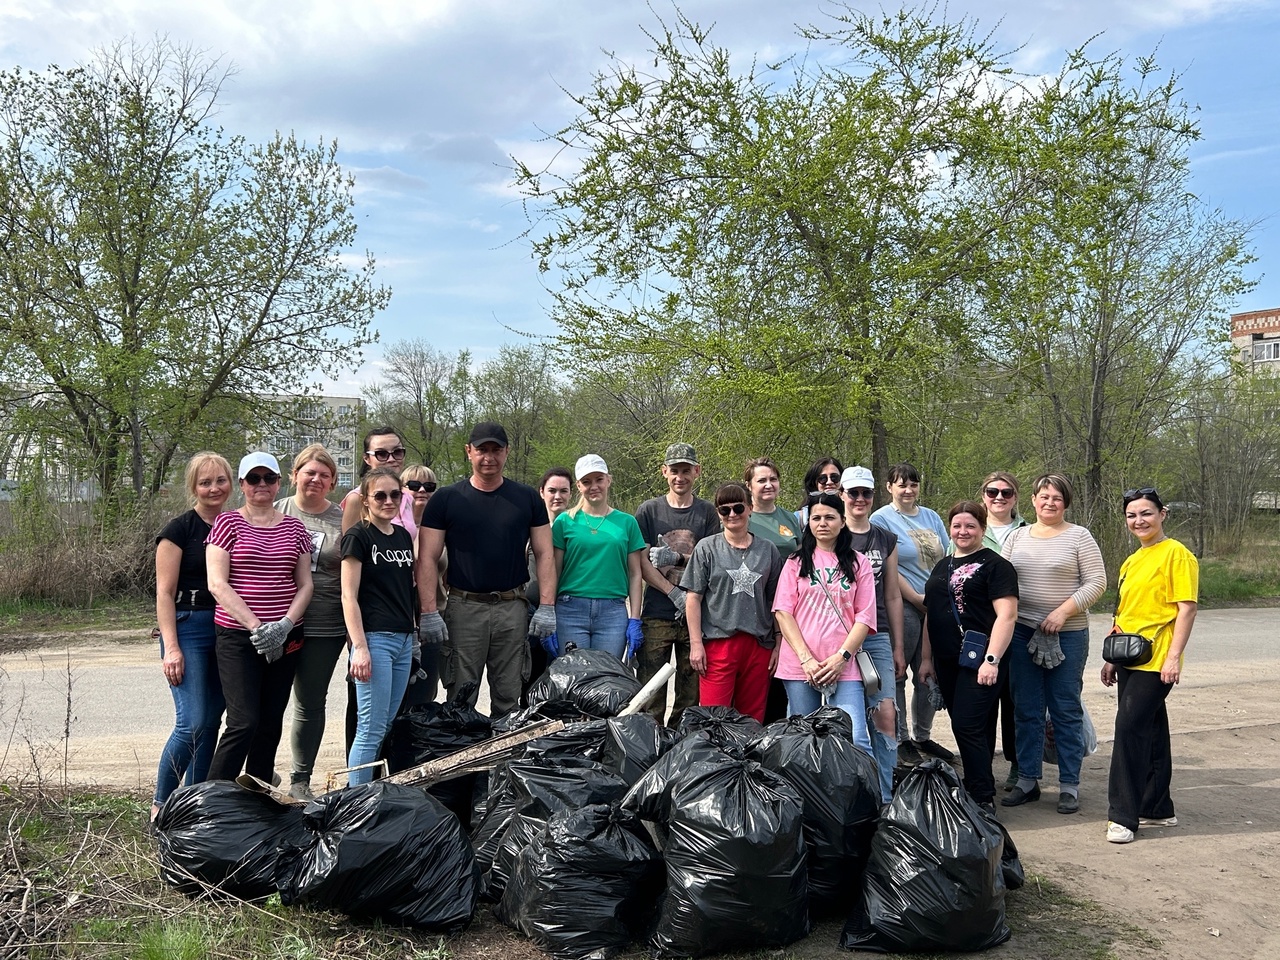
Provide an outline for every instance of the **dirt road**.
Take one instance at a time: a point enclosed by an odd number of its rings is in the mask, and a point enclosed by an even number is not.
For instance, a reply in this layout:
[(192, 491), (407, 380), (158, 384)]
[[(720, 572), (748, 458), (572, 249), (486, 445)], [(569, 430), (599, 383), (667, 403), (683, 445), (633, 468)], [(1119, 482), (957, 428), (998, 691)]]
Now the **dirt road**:
[[(1276, 643), (1277, 609), (1201, 611), (1195, 628), (1183, 682), (1169, 699), (1175, 767), (1174, 796), (1180, 823), (1176, 828), (1142, 831), (1137, 842), (1123, 847), (1105, 843), (1106, 782), (1116, 695), (1096, 679), (1105, 619), (1093, 619), (1094, 650), (1086, 676), (1085, 700), (1103, 741), (1099, 752), (1084, 762), (1080, 814), (1068, 817), (1056, 814), (1055, 768), (1047, 767), (1043, 801), (999, 812), (1018, 843), (1027, 871), (1059, 881), (1075, 895), (1096, 901), (1162, 941), (1161, 948), (1120, 947), (1124, 956), (1164, 956), (1178, 960), (1222, 955), (1243, 960), (1280, 958), (1280, 911), (1273, 894), (1280, 880), (1280, 646)], [(161, 678), (155, 648), (135, 640), (79, 638), (5, 656), (0, 663), (0, 776), (6, 781), (41, 779), (61, 783), (63, 759), (71, 782), (148, 790), (153, 786), (157, 759), (172, 722), (172, 704)], [(340, 767), (344, 693), (340, 676), (331, 686), (330, 723), (317, 769)], [(288, 765), (287, 743), (279, 753), (281, 770)], [(1015, 943), (1001, 949), (1021, 958)]]

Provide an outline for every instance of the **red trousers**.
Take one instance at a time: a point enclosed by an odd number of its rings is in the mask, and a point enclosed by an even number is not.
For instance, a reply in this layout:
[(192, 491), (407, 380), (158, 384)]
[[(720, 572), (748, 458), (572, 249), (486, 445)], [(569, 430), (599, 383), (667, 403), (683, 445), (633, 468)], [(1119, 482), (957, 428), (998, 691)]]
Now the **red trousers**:
[(728, 706), (763, 723), (768, 695), (770, 676), (769, 667), (772, 651), (761, 646), (754, 636), (739, 631), (728, 638), (704, 640), (708, 667), (699, 684), (701, 706)]

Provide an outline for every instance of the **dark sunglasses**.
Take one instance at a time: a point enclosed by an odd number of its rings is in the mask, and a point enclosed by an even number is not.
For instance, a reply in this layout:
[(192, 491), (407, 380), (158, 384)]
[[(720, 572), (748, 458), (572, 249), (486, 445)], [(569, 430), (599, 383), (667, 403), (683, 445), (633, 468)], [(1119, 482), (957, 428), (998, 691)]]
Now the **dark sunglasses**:
[(1146, 487), (1123, 491), (1122, 495), (1123, 503), (1126, 507), (1133, 500), (1145, 498), (1150, 496), (1159, 497), (1158, 493), (1155, 487)]
[(390, 499), (393, 502), (398, 502), (403, 498), (402, 490), (387, 491), (379, 490), (371, 494), (371, 498), (378, 503), (383, 503)]
[(840, 479), (840, 474), (832, 473), (829, 474), (825, 473), (820, 475), (815, 479), (820, 483), (838, 483)]
[(434, 481), (427, 481), (409, 480), (404, 483), (410, 490), (416, 492), (420, 490), (430, 493), (436, 491), (438, 484)]
[(1010, 499), (1015, 498), (1016, 492), (1012, 489), (1006, 488), (986, 487), (984, 493), (988, 498), (995, 499), (999, 498)]
[(845, 490), (846, 496), (850, 499), (863, 499), (870, 500), (874, 498), (874, 490), (866, 488), (850, 488)]
[(742, 515), (747, 510), (744, 503), (737, 503), (721, 505), (716, 508), (721, 517), (728, 517), (731, 515)]
[(251, 473), (243, 478), (244, 482), (256, 487), (261, 484), (271, 485), (276, 483), (281, 479), (278, 474), (267, 472), (269, 473)]
[(379, 462), (385, 462), (389, 460), (404, 460), (406, 453), (406, 448), (399, 446), (389, 451), (382, 449), (367, 451), (370, 454)]

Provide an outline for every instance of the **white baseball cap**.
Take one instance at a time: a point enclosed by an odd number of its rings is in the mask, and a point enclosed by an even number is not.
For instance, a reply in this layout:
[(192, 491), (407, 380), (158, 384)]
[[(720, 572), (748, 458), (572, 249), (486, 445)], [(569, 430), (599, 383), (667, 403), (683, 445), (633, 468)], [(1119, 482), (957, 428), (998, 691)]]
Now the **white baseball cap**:
[(264, 452), (252, 452), (243, 457), (239, 463), (238, 474), (238, 479), (243, 480), (251, 470), (257, 467), (263, 467), (278, 475), (281, 473), (278, 462), (274, 456)]
[(594, 454), (587, 454), (578, 459), (575, 466), (575, 479), (580, 481), (584, 477), (593, 473), (610, 474), (604, 458)]
[(844, 469), (841, 476), (840, 485), (845, 490), (861, 487), (875, 490), (874, 476), (870, 470), (861, 466), (852, 466)]

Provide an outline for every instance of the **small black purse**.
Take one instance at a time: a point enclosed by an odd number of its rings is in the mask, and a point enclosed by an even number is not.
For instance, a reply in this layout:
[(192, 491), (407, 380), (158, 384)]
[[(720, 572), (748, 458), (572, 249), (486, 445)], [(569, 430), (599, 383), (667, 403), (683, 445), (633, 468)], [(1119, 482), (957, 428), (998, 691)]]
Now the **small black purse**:
[(1105, 661), (1114, 665), (1131, 668), (1144, 665), (1151, 660), (1153, 653), (1152, 641), (1141, 635), (1132, 633), (1114, 632), (1107, 635), (1104, 639), (1102, 655)]

